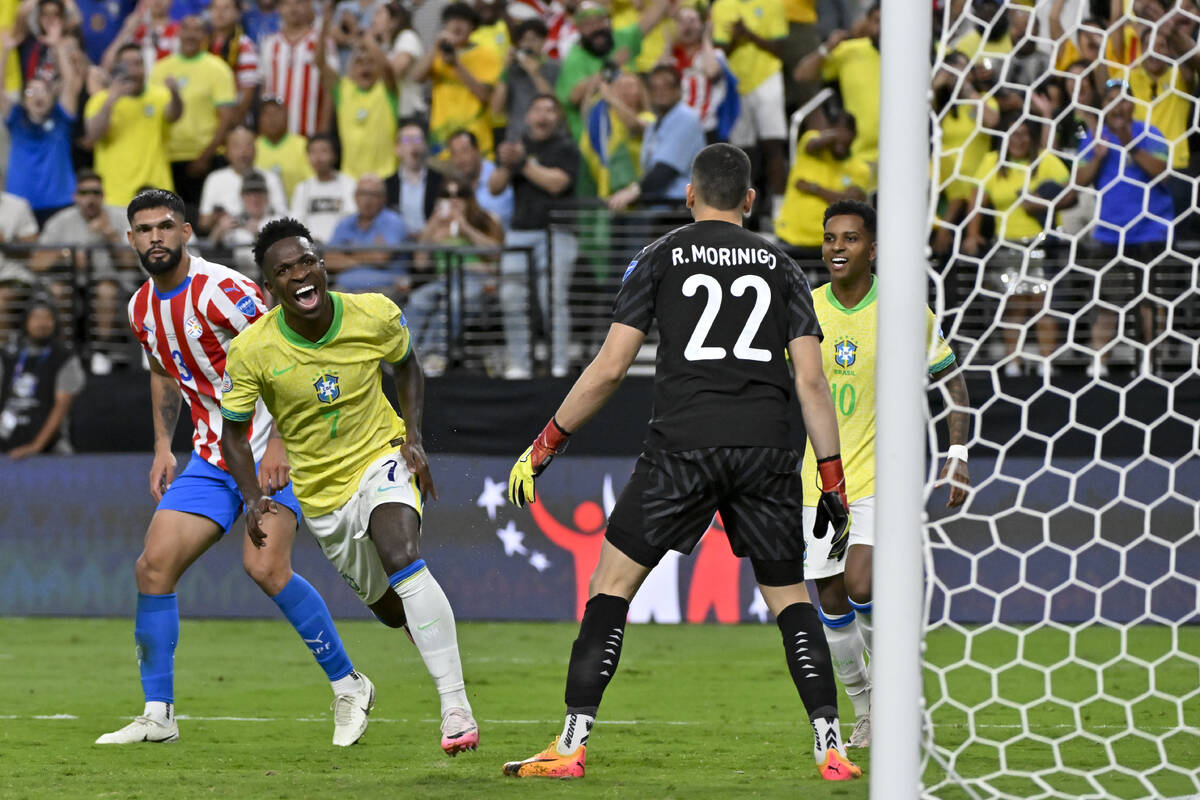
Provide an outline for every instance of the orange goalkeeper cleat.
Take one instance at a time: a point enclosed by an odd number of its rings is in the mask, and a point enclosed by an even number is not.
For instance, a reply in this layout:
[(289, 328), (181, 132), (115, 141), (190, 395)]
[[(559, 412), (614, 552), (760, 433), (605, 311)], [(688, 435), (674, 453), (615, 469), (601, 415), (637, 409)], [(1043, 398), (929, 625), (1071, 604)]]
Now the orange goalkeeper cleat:
[(582, 744), (571, 755), (561, 755), (556, 748), (558, 736), (544, 751), (523, 761), (507, 762), (502, 769), (504, 774), (513, 777), (576, 778), (583, 778), (585, 769), (586, 747)]
[(827, 750), (825, 762), (818, 769), (822, 779), (830, 781), (839, 781), (856, 779), (862, 776), (862, 770), (835, 749), (831, 748)]

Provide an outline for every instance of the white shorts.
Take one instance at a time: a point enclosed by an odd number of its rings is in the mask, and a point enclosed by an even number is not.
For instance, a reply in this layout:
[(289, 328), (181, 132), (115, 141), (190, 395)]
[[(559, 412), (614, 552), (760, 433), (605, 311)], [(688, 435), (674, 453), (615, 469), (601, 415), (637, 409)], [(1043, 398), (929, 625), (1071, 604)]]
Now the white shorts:
[[(844, 573), (846, 559), (837, 560), (828, 558), (832, 536), (828, 533), (821, 539), (813, 538), (812, 531), (816, 516), (816, 507), (804, 506), (802, 513), (802, 522), (805, 541), (804, 574), (805, 579), (827, 578)], [(850, 503), (851, 523), (848, 546), (859, 545), (873, 546), (875, 539), (875, 520), (874, 497), (869, 496)]]
[(785, 114), (784, 87), (782, 72), (777, 72), (768, 78), (752, 91), (740, 97), (740, 111), (738, 119), (730, 133), (730, 143), (740, 147), (754, 146), (758, 141), (773, 140), (787, 141), (788, 135), (787, 120)]
[(356, 492), (343, 506), (327, 514), (314, 517), (305, 517), (305, 521), (328, 559), (367, 606), (376, 603), (389, 589), (389, 580), (373, 541), (367, 535), (371, 514), (375, 508), (385, 504), (398, 503), (413, 507), (419, 515), (423, 511), (415, 477), (408, 470), (402, 455), (398, 450), (376, 460), (365, 469)]

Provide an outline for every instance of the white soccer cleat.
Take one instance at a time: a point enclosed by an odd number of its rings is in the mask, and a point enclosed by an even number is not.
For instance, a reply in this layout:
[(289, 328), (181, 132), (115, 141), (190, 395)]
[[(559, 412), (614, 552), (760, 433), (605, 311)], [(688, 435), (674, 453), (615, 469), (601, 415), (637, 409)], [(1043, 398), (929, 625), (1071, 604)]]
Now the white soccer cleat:
[(851, 734), (846, 744), (846, 749), (861, 748), (865, 748), (870, 746), (871, 725), (869, 713), (857, 719)]
[(356, 691), (336, 696), (332, 704), (335, 726), (332, 742), (335, 746), (346, 747), (353, 745), (360, 739), (367, 729), (369, 713), (374, 706), (375, 698), (375, 688), (370, 680), (359, 672), (360, 688)]
[(476, 749), (479, 741), (479, 733), (476, 721), (468, 710), (460, 708), (451, 708), (445, 712), (442, 719), (441, 728), (442, 735), (441, 746), (444, 752), (452, 757), (463, 751)]
[(177, 723), (173, 717), (164, 723), (144, 715), (136, 718), (129, 724), (118, 730), (103, 735), (96, 740), (95, 744), (165, 743), (179, 741), (179, 733)]

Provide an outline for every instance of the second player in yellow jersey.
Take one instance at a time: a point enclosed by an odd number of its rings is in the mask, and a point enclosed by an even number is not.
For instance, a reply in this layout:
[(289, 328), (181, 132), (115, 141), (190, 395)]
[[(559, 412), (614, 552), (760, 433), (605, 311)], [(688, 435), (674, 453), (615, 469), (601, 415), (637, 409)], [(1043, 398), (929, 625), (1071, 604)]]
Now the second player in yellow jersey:
[[(870, 683), (863, 652), (869, 651), (872, 605), (871, 576), (874, 541), (877, 533), (874, 503), (875, 477), (876, 368), (879, 342), (876, 312), (879, 284), (871, 271), (876, 251), (875, 211), (868, 204), (841, 200), (825, 209), (822, 257), (832, 280), (813, 291), (813, 306), (824, 336), (821, 346), (823, 370), (829, 384), (838, 421), (843, 465), (851, 514), (849, 545), (844, 559), (830, 557), (829, 537), (818, 528), (823, 524), (813, 499), (806, 494), (802, 525), (805, 537), (804, 575), (817, 583), (821, 616), (829, 643), (835, 672), (854, 705), (857, 720), (847, 747), (862, 747), (870, 745)], [(964, 502), (969, 478), (966, 467), (967, 389), (952, 352), (942, 336), (932, 312), (926, 309), (928, 368), (934, 381), (943, 381), (952, 400), (949, 456), (943, 474), (954, 474), (949, 506)], [(817, 484), (818, 466), (807, 447), (802, 472), (806, 489)]]

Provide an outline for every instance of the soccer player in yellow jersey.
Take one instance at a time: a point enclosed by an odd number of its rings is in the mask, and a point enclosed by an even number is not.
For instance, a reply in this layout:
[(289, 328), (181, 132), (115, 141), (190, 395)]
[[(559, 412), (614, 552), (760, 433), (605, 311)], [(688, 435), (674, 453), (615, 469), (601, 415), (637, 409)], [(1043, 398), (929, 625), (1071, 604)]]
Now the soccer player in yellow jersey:
[[(864, 661), (864, 650), (869, 654), (870, 634), (872, 555), (875, 532), (875, 365), (877, 337), (876, 306), (877, 281), (871, 270), (876, 251), (876, 216), (873, 207), (858, 201), (838, 201), (825, 210), (822, 256), (832, 281), (813, 290), (813, 303), (824, 338), (821, 345), (823, 370), (830, 386), (837, 416), (851, 517), (849, 547), (844, 558), (829, 558), (830, 537), (824, 535), (827, 522), (816, 506), (817, 493), (806, 491), (817, 483), (819, 469), (811, 447), (806, 448), (802, 469), (804, 485), (803, 527), (806, 538), (804, 576), (815, 580), (819, 593), (819, 611), (830, 647), (835, 674), (853, 701), (857, 720), (847, 747), (870, 746), (870, 684)], [(969, 483), (966, 448), (969, 400), (965, 381), (957, 370), (954, 354), (943, 340), (931, 310), (928, 314), (930, 375), (934, 382), (944, 382), (952, 404), (949, 419), (949, 457), (940, 476), (952, 476), (948, 507), (964, 503)]]
[[(232, 341), (226, 361), (221, 414), (225, 420), (221, 442), (225, 463), (244, 494), (248, 533), (259, 547), (265, 539), (263, 518), (276, 512), (275, 503), (260, 490), (245, 433), (260, 397), (273, 415), (290, 460), (292, 485), (309, 527), (332, 564), (384, 624), (406, 628), (434, 680), (441, 702), (442, 749), (451, 756), (477, 746), (478, 729), (465, 693), (452, 606), (418, 554), (423, 496), (437, 496), (422, 444), (423, 374), (402, 312), (391, 300), (380, 294), (346, 295), (328, 292), (325, 265), (316, 252), (310, 232), (300, 223), (287, 217), (264, 226), (255, 244), (254, 257), (279, 304)], [(379, 374), (381, 360), (392, 364), (402, 420), (383, 395)]]

